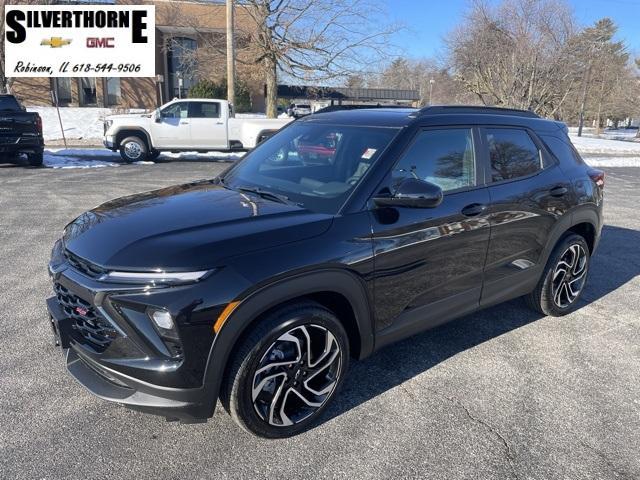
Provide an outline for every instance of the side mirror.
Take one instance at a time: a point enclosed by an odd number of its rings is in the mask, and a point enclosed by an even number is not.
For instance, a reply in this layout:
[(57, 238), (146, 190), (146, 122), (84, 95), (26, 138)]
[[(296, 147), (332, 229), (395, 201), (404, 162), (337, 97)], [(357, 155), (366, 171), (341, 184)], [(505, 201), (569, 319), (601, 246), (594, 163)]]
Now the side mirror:
[(443, 199), (443, 192), (439, 186), (429, 182), (413, 178), (407, 178), (401, 182), (397, 190), (393, 196), (380, 196), (373, 199), (376, 206), (381, 207), (397, 207), (420, 208), (433, 208), (439, 206)]
[(162, 119), (162, 116), (160, 110), (156, 110), (154, 115), (154, 119), (156, 123), (161, 123)]

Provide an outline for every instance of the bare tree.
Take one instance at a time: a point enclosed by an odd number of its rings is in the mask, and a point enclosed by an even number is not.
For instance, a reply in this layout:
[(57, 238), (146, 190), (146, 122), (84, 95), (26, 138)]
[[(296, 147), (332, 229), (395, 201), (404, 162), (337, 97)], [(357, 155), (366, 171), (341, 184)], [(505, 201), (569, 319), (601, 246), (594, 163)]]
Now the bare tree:
[(389, 38), (399, 27), (383, 24), (381, 10), (376, 0), (246, 0), (243, 6), (258, 28), (247, 31), (254, 54), (250, 62), (261, 66), (267, 89), (266, 108), (268, 117), (276, 117), (277, 104), (277, 80), (279, 75), (292, 81), (317, 82), (339, 79), (344, 80), (354, 73), (368, 72), (370, 65), (379, 62), (390, 50)]
[(575, 70), (569, 67), (572, 53), (566, 48), (575, 31), (573, 16), (563, 0), (506, 0), (494, 7), (483, 0), (475, 0), (464, 21), (451, 35), (448, 46), (451, 65), (458, 79), (484, 104), (509, 106), (533, 110), (551, 116), (555, 115), (569, 94), (575, 90)]
[(447, 67), (433, 58), (413, 59), (397, 57), (370, 83), (373, 87), (416, 90), (420, 93), (420, 105), (427, 105), (431, 96), (431, 104), (470, 104), (477, 103), (477, 99), (467, 91), (464, 85), (450, 73)]

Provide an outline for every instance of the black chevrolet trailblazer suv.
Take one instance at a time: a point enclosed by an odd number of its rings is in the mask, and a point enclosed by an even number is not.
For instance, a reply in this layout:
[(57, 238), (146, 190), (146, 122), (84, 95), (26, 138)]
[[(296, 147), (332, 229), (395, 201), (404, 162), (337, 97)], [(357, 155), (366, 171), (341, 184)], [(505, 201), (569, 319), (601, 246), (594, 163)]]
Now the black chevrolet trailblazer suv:
[(362, 359), (384, 346), (466, 314), (523, 295), (534, 310), (555, 317), (576, 309), (602, 229), (604, 173), (586, 165), (572, 146), (563, 123), (542, 119), (531, 112), (483, 107), (430, 107), (423, 109), (378, 109), (343, 111), (308, 116), (289, 125), (216, 178), (115, 199), (84, 213), (67, 225), (62, 238), (54, 245), (49, 268), (55, 294), (47, 302), (53, 329), (71, 375), (98, 397), (188, 423), (211, 418), (218, 398), (240, 426), (261, 437), (287, 437), (312, 426), (337, 393), (352, 359)]

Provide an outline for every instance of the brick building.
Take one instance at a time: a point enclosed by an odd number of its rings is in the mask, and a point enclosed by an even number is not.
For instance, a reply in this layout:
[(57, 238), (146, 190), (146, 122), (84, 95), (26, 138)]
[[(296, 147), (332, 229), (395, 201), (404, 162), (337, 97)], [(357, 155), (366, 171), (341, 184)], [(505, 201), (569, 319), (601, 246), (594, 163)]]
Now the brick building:
[[(140, 108), (151, 109), (175, 97), (186, 96), (190, 87), (200, 79), (218, 80), (224, 78), (226, 71), (225, 44), (226, 32), (226, 16), (224, 0), (112, 0), (116, 4), (152, 4), (156, 6), (156, 78), (16, 78), (11, 87), (12, 91), (25, 105), (42, 106), (53, 106), (51, 91), (56, 91), (61, 106), (88, 107), (105, 107), (117, 109)], [(237, 67), (237, 77), (246, 82), (250, 92), (253, 111), (264, 111), (264, 97), (262, 83), (254, 68), (239, 63)], [(251, 55), (246, 32), (256, 27), (244, 7), (240, 4), (235, 11), (237, 55)], [(62, 1), (58, 3), (80, 3)]]

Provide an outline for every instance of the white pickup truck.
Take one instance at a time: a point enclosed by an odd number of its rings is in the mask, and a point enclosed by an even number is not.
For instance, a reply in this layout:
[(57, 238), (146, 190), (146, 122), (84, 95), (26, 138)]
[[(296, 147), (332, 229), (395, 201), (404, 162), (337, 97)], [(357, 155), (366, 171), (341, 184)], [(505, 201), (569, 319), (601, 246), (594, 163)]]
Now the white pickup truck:
[(214, 151), (249, 150), (293, 119), (235, 118), (229, 103), (225, 100), (213, 99), (175, 99), (150, 113), (118, 115), (108, 116), (104, 122), (104, 146), (113, 151), (119, 151), (124, 161), (131, 162), (157, 158), (164, 151), (176, 152), (185, 151), (195, 151), (199, 152)]

